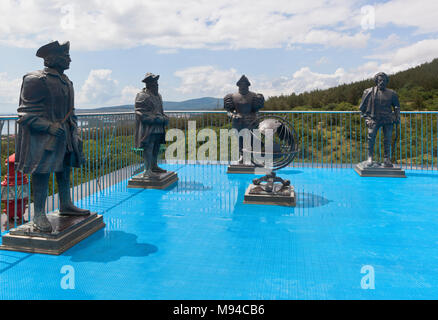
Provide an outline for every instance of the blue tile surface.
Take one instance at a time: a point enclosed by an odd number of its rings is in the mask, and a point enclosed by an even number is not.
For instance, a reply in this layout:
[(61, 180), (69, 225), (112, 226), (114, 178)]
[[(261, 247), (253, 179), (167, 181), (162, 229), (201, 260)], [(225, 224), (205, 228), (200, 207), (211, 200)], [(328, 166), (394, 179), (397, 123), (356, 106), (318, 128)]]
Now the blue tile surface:
[[(226, 175), (226, 167), (219, 165), (166, 166), (177, 171), (180, 179), (176, 187), (166, 190), (126, 189), (126, 181), (81, 201), (80, 205), (102, 213), (107, 226), (59, 256), (0, 251), (0, 299), (434, 299), (438, 298), (438, 173), (429, 171), (407, 171), (407, 179), (385, 178), (361, 178), (351, 169), (286, 168), (279, 171), (279, 175), (290, 180), (297, 190), (298, 198), (297, 208), (243, 204), (243, 194), (254, 175)], [(75, 290), (61, 289), (61, 268), (65, 265), (73, 266), (75, 273)], [(375, 274), (375, 290), (361, 289), (361, 268), (366, 265), (373, 266)]]

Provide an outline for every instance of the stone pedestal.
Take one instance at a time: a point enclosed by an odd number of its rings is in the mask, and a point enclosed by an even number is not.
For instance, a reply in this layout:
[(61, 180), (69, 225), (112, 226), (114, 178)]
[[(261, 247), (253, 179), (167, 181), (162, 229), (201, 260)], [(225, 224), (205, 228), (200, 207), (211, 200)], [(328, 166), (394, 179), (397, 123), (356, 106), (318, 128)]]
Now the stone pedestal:
[(227, 173), (248, 174), (254, 174), (255, 172), (255, 168), (257, 168), (253, 165), (235, 164), (237, 165), (232, 165), (228, 166)]
[(128, 188), (134, 188), (157, 189), (164, 189), (172, 185), (178, 181), (178, 177), (176, 173), (169, 170), (168, 172), (157, 174), (157, 177), (153, 178), (143, 178), (141, 173), (131, 178), (128, 182)]
[(366, 161), (365, 161), (355, 165), (354, 170), (362, 177), (387, 177), (406, 178), (405, 171), (398, 167), (385, 167), (379, 163), (374, 163), (370, 167), (366, 165)]
[(247, 188), (244, 197), (244, 203), (249, 204), (277, 205), (284, 206), (296, 206), (296, 198), (294, 188), (293, 186), (289, 186), (285, 187), (282, 191), (276, 192), (266, 192), (259, 186), (252, 184)]
[(57, 212), (46, 215), (51, 224), (53, 229), (52, 233), (44, 233), (33, 227), (32, 221), (11, 230), (9, 233), (2, 237), (2, 244), (0, 248), (2, 250), (17, 251), (33, 253), (41, 253), (46, 254), (59, 255), (79, 242), (94, 233), (98, 230), (105, 227), (102, 216), (95, 213), (85, 216), (65, 216), (61, 215)]

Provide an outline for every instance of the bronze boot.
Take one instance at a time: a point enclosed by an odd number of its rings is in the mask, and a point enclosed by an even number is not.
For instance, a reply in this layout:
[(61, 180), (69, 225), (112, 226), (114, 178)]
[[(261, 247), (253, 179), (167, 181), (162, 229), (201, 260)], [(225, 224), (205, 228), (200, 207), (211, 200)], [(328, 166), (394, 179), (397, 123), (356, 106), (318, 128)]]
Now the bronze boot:
[(56, 172), (56, 176), (58, 184), (60, 204), (59, 212), (61, 215), (78, 216), (85, 216), (90, 214), (90, 210), (80, 208), (74, 205), (71, 199), (70, 188), (70, 168), (66, 167), (63, 172)]

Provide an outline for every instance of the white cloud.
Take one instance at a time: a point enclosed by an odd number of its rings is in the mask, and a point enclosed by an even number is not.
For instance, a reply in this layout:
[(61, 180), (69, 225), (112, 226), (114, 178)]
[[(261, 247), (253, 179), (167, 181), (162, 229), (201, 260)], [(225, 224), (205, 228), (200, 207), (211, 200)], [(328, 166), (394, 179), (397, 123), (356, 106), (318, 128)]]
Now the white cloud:
[(372, 60), (356, 67), (345, 71), (342, 67), (338, 69), (333, 73), (320, 73), (312, 71), (307, 67), (302, 68), (294, 73), (292, 76), (285, 76), (275, 79), (265, 80), (259, 85), (267, 95), (291, 94), (292, 92), (299, 93), (316, 89), (324, 89), (342, 84), (372, 78), (377, 72), (383, 72), (391, 74), (411, 68), (424, 63), (429, 62), (435, 58), (438, 51), (438, 39), (429, 39), (420, 41), (416, 43), (380, 54), (365, 57)]
[(158, 50), (157, 53), (160, 54), (177, 54), (179, 51), (176, 49), (160, 49), (162, 50)]
[(327, 57), (323, 56), (322, 57), (318, 59), (315, 63), (319, 65), (326, 64), (330, 61), (329, 60)]
[(434, 0), (393, 0), (382, 4), (376, 5), (376, 27), (382, 27), (389, 24), (392, 24), (403, 27), (415, 27), (417, 33), (429, 33), (438, 32), (437, 14), (438, 10), (438, 1)]
[(6, 72), (0, 72), (0, 104), (15, 104), (17, 107), (19, 102), (20, 89), (22, 81), (22, 78), (11, 79)]
[(291, 94), (292, 92), (299, 93), (316, 89), (323, 89), (335, 86), (341, 84), (344, 80), (346, 72), (341, 68), (337, 69), (333, 74), (328, 74), (313, 72), (307, 66), (297, 71), (290, 77), (283, 77), (275, 80), (270, 83), (264, 83), (265, 88), (264, 91), (269, 96), (281, 94)]
[(311, 31), (298, 37), (294, 37), (295, 42), (309, 44), (322, 44), (327, 46), (340, 47), (360, 48), (365, 47), (370, 35), (360, 32), (353, 35), (345, 34), (329, 30), (311, 30)]
[(235, 89), (235, 84), (240, 76), (235, 69), (223, 70), (218, 69), (212, 66), (197, 66), (195, 67), (187, 68), (183, 70), (176, 71), (173, 75), (181, 79), (181, 85), (176, 90), (183, 94), (194, 94), (198, 96), (207, 96), (220, 97)]
[(114, 105), (131, 104), (133, 105), (135, 101), (135, 98), (138, 92), (140, 92), (141, 89), (133, 86), (126, 86), (121, 90), (121, 94), (119, 99), (118, 97), (118, 103), (117, 101), (113, 102), (116, 104)]
[(77, 100), (76, 105), (80, 108), (124, 105), (128, 104), (133, 105), (135, 101), (135, 95), (142, 89), (137, 87), (129, 85), (121, 87), (118, 80), (112, 78), (112, 70), (108, 69), (99, 69), (95, 70), (91, 70), (87, 79), (77, 95)]
[(382, 61), (380, 68), (382, 68), (384, 72), (393, 73), (407, 69), (432, 60), (437, 57), (438, 47), (438, 39), (428, 39), (426, 40), (422, 40), (416, 43), (403, 47), (379, 54), (367, 56), (367, 58)]
[(374, 52), (379, 52), (391, 50), (394, 48), (400, 47), (401, 45), (405, 45), (408, 43), (407, 42), (401, 39), (399, 35), (398, 35), (394, 33), (391, 34), (385, 38), (381, 39), (376, 39), (376, 41), (379, 45), (380, 46), (374, 48)]
[(118, 81), (111, 78), (112, 70), (106, 69), (98, 69), (96, 70), (91, 70), (87, 79), (81, 88), (77, 98), (78, 102), (76, 103), (79, 107), (92, 105), (95, 106), (99, 106), (103, 104), (107, 104), (109, 101), (119, 97)]
[(247, 48), (272, 48), (293, 46), (295, 44), (319, 44), (338, 47), (364, 47), (370, 35), (361, 32), (358, 7), (362, 1), (332, 0), (292, 1), (286, 0), (277, 0), (272, 2), (245, 0), (236, 1), (228, 0), (215, 1), (205, 0), (188, 0), (184, 1), (164, 0), (126, 0), (122, 2), (118, 0), (78, 0), (73, 2), (68, 0), (26, 1), (2, 0), (0, 4), (0, 43), (12, 46), (36, 47), (53, 39), (63, 40), (70, 39), (75, 49), (90, 50), (113, 48), (126, 48), (149, 44), (160, 47), (164, 50), (184, 48), (232, 49)]
[[(268, 79), (264, 77), (247, 75), (251, 83), (251, 91), (263, 93), (265, 97), (283, 94), (298, 93), (311, 90), (318, 88), (326, 88), (340, 84), (345, 81), (346, 72), (342, 69), (338, 69), (334, 74), (327, 74), (312, 72), (307, 66), (297, 71), (291, 76), (285, 76)], [(184, 94), (189, 94), (195, 97), (206, 96), (222, 97), (228, 93), (239, 90), (235, 84), (241, 75), (236, 69), (223, 70), (210, 66), (197, 66), (175, 72), (175, 75), (181, 79), (181, 85), (176, 90)]]
[[(361, 79), (363, 72), (360, 74), (354, 73), (351, 75), (341, 68), (338, 69), (332, 74), (319, 73), (311, 71), (309, 67), (304, 67), (289, 76), (283, 76), (275, 78), (267, 78), (263, 76), (256, 75), (256, 76), (247, 75), (251, 83), (251, 91), (259, 92), (265, 95), (265, 97), (282, 94), (299, 93), (316, 89), (323, 89), (338, 85), (343, 83)], [(175, 72), (175, 75), (181, 79), (181, 84), (176, 90), (185, 95), (190, 95), (194, 97), (206, 96), (221, 97), (228, 93), (238, 91), (236, 83), (242, 74), (235, 69), (223, 70), (210, 66), (197, 66)]]
[[(250, 77), (252, 85), (251, 90), (263, 93), (265, 97), (285, 94), (300, 93), (317, 89), (324, 89), (347, 83), (371, 78), (377, 73), (382, 71), (391, 74), (428, 62), (435, 58), (438, 51), (438, 39), (421, 40), (414, 44), (396, 49), (382, 54), (367, 57), (370, 61), (350, 69), (339, 68), (332, 73), (321, 73), (313, 71), (308, 67), (302, 67), (291, 75), (284, 75), (273, 78), (268, 78), (260, 76)], [(217, 97), (237, 90), (235, 83), (241, 74), (235, 69), (221, 70), (211, 66), (199, 66), (177, 71), (175, 75), (181, 78), (182, 84), (177, 90), (184, 94), (190, 94), (194, 96), (209, 95)], [(323, 56), (318, 62), (322, 63), (326, 61)]]

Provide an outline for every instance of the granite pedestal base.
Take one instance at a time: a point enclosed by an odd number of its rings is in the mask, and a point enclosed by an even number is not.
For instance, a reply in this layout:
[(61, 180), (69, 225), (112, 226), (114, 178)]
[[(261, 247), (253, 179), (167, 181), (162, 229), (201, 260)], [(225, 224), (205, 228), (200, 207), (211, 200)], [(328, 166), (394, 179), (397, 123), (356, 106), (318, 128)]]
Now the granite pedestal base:
[(253, 174), (255, 173), (255, 169), (256, 167), (252, 165), (236, 164), (237, 165), (232, 165), (228, 166), (227, 173), (248, 174)]
[(273, 193), (264, 191), (261, 187), (253, 184), (251, 184), (247, 189), (244, 196), (244, 204), (258, 204), (269, 205), (292, 206), (296, 206), (296, 198), (294, 188), (293, 186), (289, 186), (285, 187), (283, 191)]
[(355, 165), (354, 170), (362, 177), (387, 177), (406, 178), (405, 171), (398, 167), (385, 167), (379, 163), (375, 163), (371, 166), (367, 166), (365, 161)]
[(85, 216), (65, 216), (61, 215), (57, 212), (46, 215), (51, 224), (53, 229), (52, 233), (45, 233), (40, 231), (34, 227), (32, 222), (29, 222), (16, 228), (11, 229), (9, 233), (2, 237), (2, 244), (0, 248), (2, 250), (16, 251), (34, 253), (39, 253), (55, 255), (59, 255), (79, 242), (94, 233), (100, 229), (105, 227), (102, 216), (95, 213)]
[(157, 177), (151, 178), (142, 178), (142, 174), (132, 177), (128, 182), (128, 188), (133, 188), (156, 189), (164, 189), (172, 185), (178, 181), (178, 177), (176, 173), (169, 170), (168, 172), (157, 174)]

